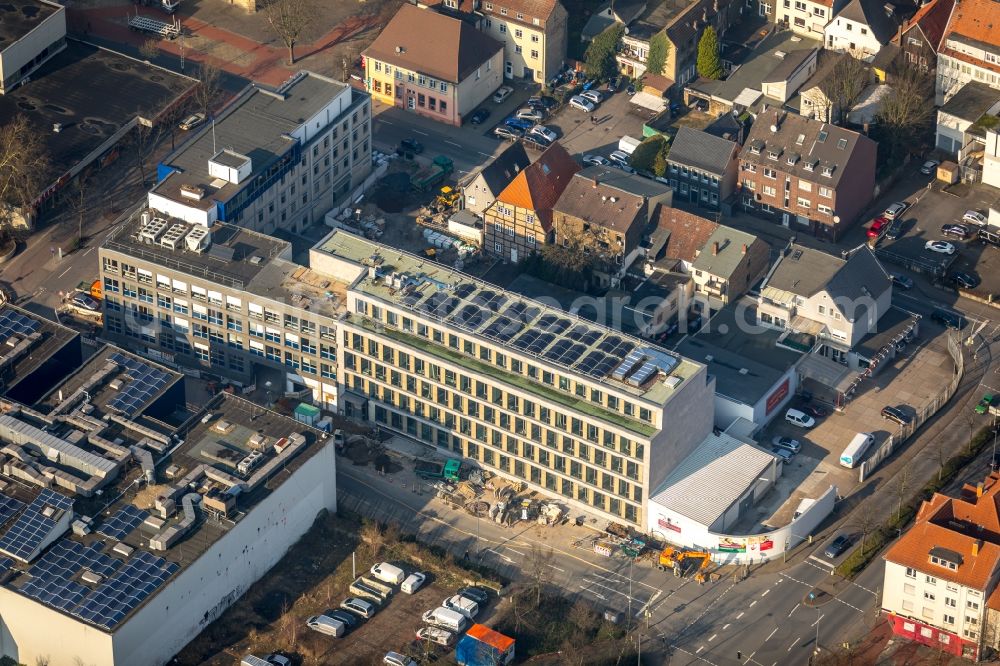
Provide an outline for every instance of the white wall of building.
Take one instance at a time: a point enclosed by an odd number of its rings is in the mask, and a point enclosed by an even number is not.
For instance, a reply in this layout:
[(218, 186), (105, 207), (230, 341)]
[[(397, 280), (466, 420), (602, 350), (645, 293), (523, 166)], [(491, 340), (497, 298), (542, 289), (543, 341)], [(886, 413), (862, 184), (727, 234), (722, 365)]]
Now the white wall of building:
[(207, 210), (199, 207), (187, 206), (179, 202), (174, 201), (151, 190), (147, 196), (147, 202), (149, 207), (160, 212), (191, 224), (196, 224), (210, 228), (217, 220), (217, 208), (213, 205), (209, 206)]
[(825, 44), (828, 49), (847, 52), (854, 57), (865, 61), (870, 62), (882, 46), (866, 24), (838, 16), (825, 27)]
[(786, 21), (793, 32), (815, 39), (823, 40), (825, 27), (832, 17), (832, 10), (821, 3), (807, 0), (774, 0), (774, 14), (777, 21)]
[(714, 420), (715, 426), (723, 429), (727, 428), (737, 419), (741, 418), (751, 421), (759, 427), (763, 427), (776, 417), (783, 413), (783, 409), (795, 394), (798, 388), (799, 380), (796, 366), (792, 366), (775, 382), (762, 398), (752, 405), (740, 401), (717, 392), (715, 396), (715, 413)]
[(1000, 134), (993, 130), (987, 130), (984, 153), (983, 175), (982, 179), (983, 183), (1000, 188)]
[(456, 96), (458, 117), (463, 119), (491, 95), (501, 85), (503, 77), (503, 50), (501, 49), (463, 80), (458, 86)]
[[(51, 15), (42, 21), (32, 30), (27, 34), (0, 51), (0, 84), (6, 85), (17, 81), (7, 81), (18, 74), (19, 70), (33, 60), (46, 48), (65, 38), (66, 34), (66, 8), (59, 7)], [(35, 68), (43, 63), (61, 50), (62, 47), (50, 49), (49, 53), (35, 65)]]

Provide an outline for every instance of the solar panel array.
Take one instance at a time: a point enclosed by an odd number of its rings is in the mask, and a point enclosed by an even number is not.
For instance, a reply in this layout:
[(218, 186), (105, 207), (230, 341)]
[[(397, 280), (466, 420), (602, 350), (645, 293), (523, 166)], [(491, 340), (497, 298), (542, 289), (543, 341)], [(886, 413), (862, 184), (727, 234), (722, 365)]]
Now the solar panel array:
[(52, 507), (65, 511), (71, 511), (73, 504), (72, 500), (60, 494), (48, 489), (43, 489), (34, 500), (0, 539), (0, 551), (25, 562), (39, 545), (52, 531), (56, 527), (56, 522), (53, 518), (42, 514), (46, 507)]
[(90, 591), (87, 586), (73, 580), (76, 575), (85, 569), (103, 577), (111, 576), (124, 562), (101, 552), (104, 546), (103, 542), (96, 542), (88, 546), (69, 539), (63, 539), (58, 542), (34, 565), (27, 572), (32, 578), (20, 588), (21, 593), (48, 605), (64, 610), (70, 610), (79, 604)]
[(13, 559), (5, 557), (0, 557), (0, 576), (1, 576), (13, 567), (15, 563)]
[(70, 612), (85, 621), (109, 630), (113, 628), (179, 570), (180, 566), (145, 551), (138, 551), (128, 562), (103, 583), (87, 595), (79, 605)]
[(130, 504), (125, 506), (105, 521), (96, 531), (101, 534), (115, 540), (120, 541), (123, 539), (139, 525), (148, 518), (149, 514), (147, 511), (139, 509)]
[(39, 322), (18, 312), (6, 308), (0, 315), (0, 344), (2, 344), (14, 335), (28, 335), (37, 331), (42, 326)]
[(111, 360), (124, 370), (132, 380), (108, 403), (108, 407), (127, 416), (131, 416), (144, 407), (168, 381), (171, 376), (166, 372), (155, 368), (143, 362), (116, 352), (110, 356)]
[(0, 525), (6, 523), (9, 519), (22, 510), (25, 505), (24, 503), (14, 498), (4, 495), (0, 495)]
[(513, 299), (502, 293), (466, 281), (449, 288), (439, 285), (436, 291), (427, 298), (422, 291), (412, 290), (401, 297), (404, 305), (471, 332), (479, 332), (485, 336), (529, 354), (538, 356), (598, 379), (606, 377), (637, 348), (637, 344), (604, 329), (594, 327), (520, 300)]

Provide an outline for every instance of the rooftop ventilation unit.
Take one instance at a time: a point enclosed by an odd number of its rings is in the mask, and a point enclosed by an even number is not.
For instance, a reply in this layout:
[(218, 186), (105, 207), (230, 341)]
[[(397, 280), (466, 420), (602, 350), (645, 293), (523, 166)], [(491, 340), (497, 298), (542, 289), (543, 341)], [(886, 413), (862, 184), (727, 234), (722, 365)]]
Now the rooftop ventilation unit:
[(188, 233), (189, 227), (184, 224), (178, 223), (171, 226), (161, 238), (159, 242), (161, 246), (166, 247), (172, 250), (176, 250), (181, 244), (183, 238)]
[(228, 149), (223, 149), (216, 153), (208, 162), (209, 175), (215, 178), (223, 180), (228, 183), (238, 184), (244, 181), (252, 172), (252, 161), (250, 157)]
[(205, 189), (200, 186), (186, 184), (182, 184), (179, 189), (182, 198), (196, 200), (201, 200), (205, 195)]
[(146, 243), (155, 243), (167, 228), (170, 224), (165, 218), (154, 217), (145, 224), (142, 228), (139, 235), (141, 240)]
[(210, 231), (204, 227), (195, 227), (185, 236), (185, 243), (188, 250), (199, 253), (204, 252), (211, 242), (211, 238)]

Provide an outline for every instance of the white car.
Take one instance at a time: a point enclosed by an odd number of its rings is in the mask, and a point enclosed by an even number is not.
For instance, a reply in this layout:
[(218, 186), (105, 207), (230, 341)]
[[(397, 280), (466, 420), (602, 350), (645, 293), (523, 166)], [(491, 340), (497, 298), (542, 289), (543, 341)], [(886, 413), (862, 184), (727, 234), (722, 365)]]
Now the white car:
[(417, 663), (412, 659), (402, 654), (392, 651), (386, 653), (383, 659), (383, 663), (387, 666), (417, 666)]
[(545, 114), (541, 109), (526, 107), (518, 110), (515, 115), (518, 119), (527, 120), (533, 122), (540, 122), (545, 119)]
[(628, 173), (633, 173), (634, 171), (629, 164), (629, 155), (625, 152), (616, 150), (610, 153), (610, 162), (614, 165)]
[(601, 103), (603, 99), (602, 95), (597, 91), (593, 90), (589, 90), (580, 93), (579, 96), (584, 98), (590, 101), (596, 105)]
[(455, 638), (455, 633), (436, 627), (423, 627), (416, 632), (417, 639), (422, 640), (426, 640), (444, 646), (450, 646)]
[(495, 103), (501, 103), (505, 101), (513, 92), (513, 88), (509, 86), (501, 86), (494, 94), (492, 98)]
[(956, 249), (955, 245), (945, 241), (936, 240), (932, 241), (928, 241), (925, 245), (925, 249), (934, 252), (950, 255), (955, 253)]
[(586, 112), (592, 112), (596, 109), (596, 105), (586, 98), (579, 96), (572, 96), (569, 101), (570, 106)]
[(974, 210), (969, 210), (964, 213), (962, 221), (972, 223), (981, 226), (985, 226), (987, 223), (987, 217), (981, 212)]
[(414, 594), (422, 585), (426, 579), (426, 575), (420, 572), (414, 572), (406, 578), (401, 585), (401, 591), (407, 594)]
[(543, 125), (537, 125), (529, 130), (529, 134), (534, 134), (542, 137), (549, 142), (554, 142), (559, 138), (555, 131)]
[(897, 202), (892, 204), (884, 211), (883, 216), (890, 221), (895, 219), (903, 213), (907, 209), (908, 204), (904, 202)]
[(582, 157), (582, 161), (585, 165), (594, 166), (610, 166), (611, 164), (610, 160), (602, 156), (598, 155), (587, 154)]
[(932, 175), (936, 170), (940, 163), (938, 160), (928, 160), (921, 166), (920, 170), (922, 174), (928, 175)]
[(205, 121), (206, 117), (204, 113), (199, 112), (189, 116), (182, 121), (179, 126), (181, 130), (187, 131), (197, 127)]

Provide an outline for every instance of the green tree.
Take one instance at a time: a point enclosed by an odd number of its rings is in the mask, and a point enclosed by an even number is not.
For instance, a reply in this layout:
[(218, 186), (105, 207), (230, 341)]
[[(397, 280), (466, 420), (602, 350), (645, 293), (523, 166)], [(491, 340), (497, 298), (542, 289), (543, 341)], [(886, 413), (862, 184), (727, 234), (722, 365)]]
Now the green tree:
[(662, 177), (665, 175), (668, 167), (667, 159), (669, 152), (669, 142), (664, 141), (653, 162), (652, 170), (655, 176)]
[(722, 78), (723, 70), (720, 55), (720, 48), (717, 35), (713, 27), (709, 25), (704, 31), (699, 41), (697, 61), (697, 70), (700, 76), (709, 79), (716, 80)]
[(662, 75), (665, 67), (669, 46), (666, 36), (663, 32), (659, 32), (650, 39), (646, 67), (646, 71), (652, 74)]
[(617, 68), (615, 57), (619, 41), (624, 33), (624, 25), (616, 23), (606, 29), (592, 40), (585, 53), (585, 70), (588, 77), (596, 79), (610, 78), (616, 74)]
[(640, 171), (651, 172), (654, 168), (654, 163), (662, 148), (666, 142), (663, 136), (659, 134), (656, 134), (647, 138), (635, 148), (629, 159), (629, 163), (632, 168)]

